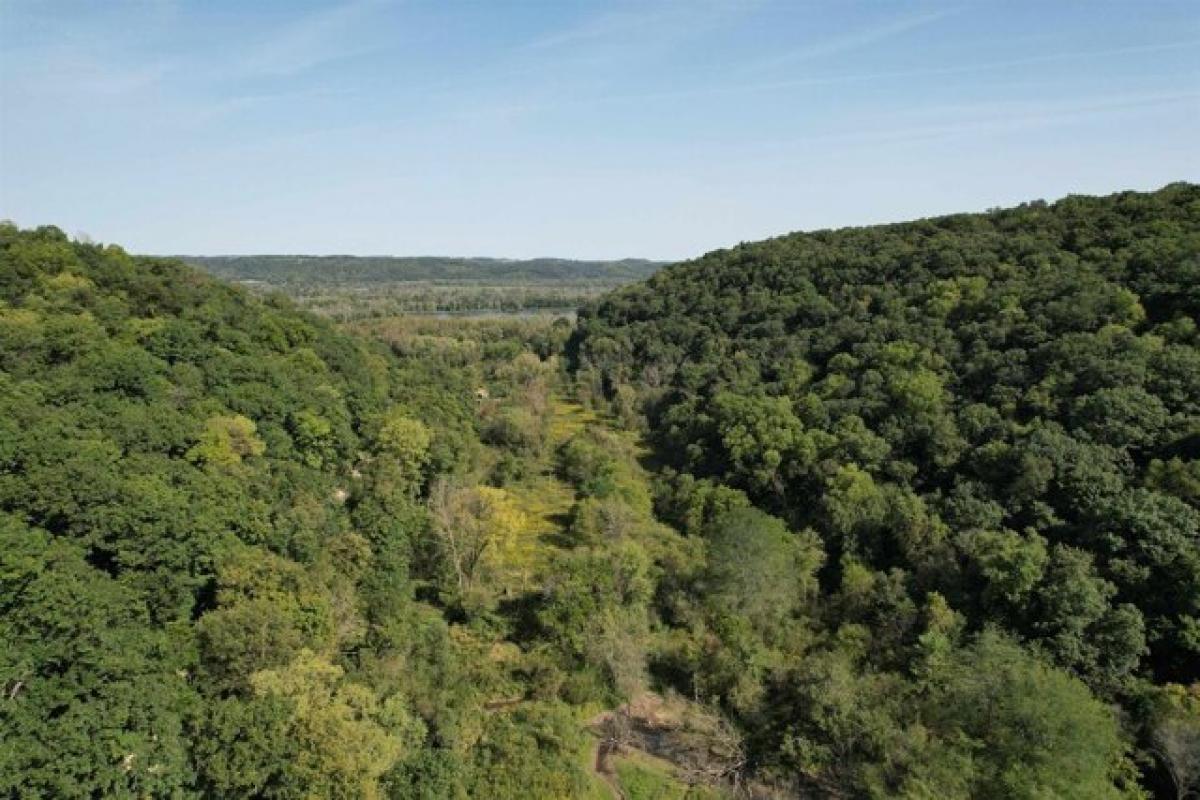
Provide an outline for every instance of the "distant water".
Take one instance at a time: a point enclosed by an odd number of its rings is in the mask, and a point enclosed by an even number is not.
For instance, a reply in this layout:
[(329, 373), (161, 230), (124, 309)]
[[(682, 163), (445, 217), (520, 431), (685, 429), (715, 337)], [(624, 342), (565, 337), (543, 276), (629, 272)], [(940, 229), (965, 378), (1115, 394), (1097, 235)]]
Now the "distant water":
[(498, 318), (527, 318), (544, 317), (555, 318), (562, 317), (572, 321), (576, 320), (577, 308), (564, 308), (558, 309), (544, 308), (509, 311), (495, 310), (476, 310), (415, 312), (402, 312), (404, 316), (422, 316), (442, 319), (461, 318), (489, 319)]

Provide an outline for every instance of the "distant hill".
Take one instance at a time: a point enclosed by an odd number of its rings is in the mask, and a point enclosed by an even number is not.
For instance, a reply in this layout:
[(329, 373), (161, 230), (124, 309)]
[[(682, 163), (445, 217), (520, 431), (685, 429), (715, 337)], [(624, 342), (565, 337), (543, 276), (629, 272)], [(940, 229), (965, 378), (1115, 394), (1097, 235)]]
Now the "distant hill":
[(492, 258), (424, 257), (380, 257), (284, 255), (248, 255), (244, 256), (180, 256), (182, 261), (222, 278), (237, 281), (259, 281), (277, 285), (314, 284), (340, 286), (381, 283), (424, 282), (485, 283), (582, 281), (612, 283), (623, 283), (649, 277), (665, 263), (639, 259), (626, 259), (614, 261), (584, 261), (550, 258), (519, 260)]

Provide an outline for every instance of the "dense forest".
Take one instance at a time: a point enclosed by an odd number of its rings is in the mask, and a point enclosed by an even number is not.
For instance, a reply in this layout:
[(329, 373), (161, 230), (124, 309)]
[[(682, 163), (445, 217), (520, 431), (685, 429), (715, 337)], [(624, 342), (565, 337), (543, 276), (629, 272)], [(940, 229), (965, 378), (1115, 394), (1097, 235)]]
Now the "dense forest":
[(1189, 796), (1200, 787), (1200, 191), (1196, 185), (1174, 184), (1152, 194), (1128, 193), (867, 228), (797, 234), (708, 254), (605, 297), (583, 310), (570, 349), (581, 387), (648, 432), (664, 477), (655, 501), (661, 518), (706, 541), (710, 557), (730, 561), (694, 585), (679, 587), (665, 610), (666, 623), (688, 633), (656, 658), (660, 675), (720, 707), (746, 732), (754, 766), (829, 796), (981, 797), (1106, 797), (1134, 791), (1133, 775), (1162, 796)]
[(51, 226), (28, 231), (0, 223), (0, 750), (0, 796), (26, 798), (396, 798), (721, 797), (728, 782), (699, 744), (727, 731), (715, 713), (671, 697), (653, 707), (680, 717), (676, 764), (694, 764), (687, 781), (647, 753), (608, 754), (615, 707), (647, 689), (646, 651), (657, 626), (652, 596), (668, 564), (695, 562), (695, 548), (652, 517), (648, 477), (637, 460), (637, 441), (564, 397), (561, 352), (571, 329), (567, 319), (469, 321), (397, 318), (347, 334), (278, 296), (260, 296), (204, 275), (174, 260), (130, 256), (117, 246), (75, 242)]
[(1200, 783), (1200, 187), (1177, 183), (1156, 193), (1084, 198), (895, 225), (798, 234), (708, 254), (602, 296), (570, 317), (449, 319), (385, 312), (354, 313), (356, 291), (323, 318), (284, 295), (232, 285), (173, 259), (132, 256), (117, 246), (73, 241), (56, 228), (0, 227), (0, 796), (26, 798), (739, 798), (1185, 798)]

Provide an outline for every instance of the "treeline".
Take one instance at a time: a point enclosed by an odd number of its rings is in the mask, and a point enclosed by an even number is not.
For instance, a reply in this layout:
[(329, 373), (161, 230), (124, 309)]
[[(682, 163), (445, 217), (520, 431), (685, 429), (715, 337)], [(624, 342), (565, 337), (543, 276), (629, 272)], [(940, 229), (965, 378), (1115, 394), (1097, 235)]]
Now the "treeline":
[(1200, 778), (1200, 476), (1200, 186), (1176, 183), (1155, 193), (1086, 197), (894, 225), (798, 234), (712, 253), (617, 291), (582, 309), (570, 352), (579, 390), (648, 434), (664, 473), (655, 500), (658, 514), (704, 543), (709, 566), (701, 573), (677, 578), (660, 599), (679, 642), (660, 651), (651, 667), (664, 683), (717, 704), (745, 730), (753, 770), (827, 796), (1044, 797), (1188, 796)]
[(493, 283), (497, 282), (588, 281), (625, 282), (645, 278), (661, 267), (662, 263), (638, 259), (603, 261), (585, 261), (549, 258), (525, 259), (430, 257), (380, 257), (283, 255), (250, 255), (246, 256), (180, 256), (184, 262), (224, 279), (238, 281), (260, 281), (280, 286), (289, 284), (348, 285), (420, 281)]

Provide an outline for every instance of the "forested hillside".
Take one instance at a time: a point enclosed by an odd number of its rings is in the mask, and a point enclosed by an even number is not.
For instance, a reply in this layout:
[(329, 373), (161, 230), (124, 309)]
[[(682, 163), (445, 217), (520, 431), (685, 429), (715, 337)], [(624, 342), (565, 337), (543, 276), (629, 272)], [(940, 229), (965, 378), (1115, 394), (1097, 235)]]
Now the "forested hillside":
[[(620, 442), (549, 396), (569, 324), (514, 323), (401, 331), (384, 344), (349, 335), (277, 298), (261, 299), (170, 260), (131, 257), (118, 247), (72, 242), (54, 227), (24, 231), (0, 224), (0, 794), (15, 798), (401, 798), (610, 796), (590, 767), (588, 719), (638, 683), (640, 656), (611, 658), (606, 644), (649, 631), (653, 559), (638, 545), (570, 537), (560, 521), (586, 494), (558, 475), (559, 445), (607, 467), (605, 489), (646, 493)], [(671, 538), (649, 522), (649, 501), (623, 522), (649, 542)]]
[[(752, 762), (811, 790), (835, 796), (978, 797), (1106, 797), (1130, 790), (1131, 774), (1162, 796), (1185, 796), (1200, 780), (1200, 253), (1200, 186), (1176, 183), (1155, 193), (1089, 197), (886, 226), (795, 234), (708, 254), (609, 295), (582, 310), (570, 353), (580, 386), (649, 432), (664, 477), (655, 504), (662, 517), (705, 540), (709, 555), (729, 562), (680, 595), (669, 620), (694, 634), (660, 659), (664, 676), (729, 712), (750, 736)], [(748, 500), (772, 518), (731, 511)]]
[(172, 261), (131, 258), (118, 248), (76, 244), (51, 227), (23, 233), (7, 225), (0, 232), (0, 584), (5, 613), (0, 624), (0, 794), (13, 797), (174, 797), (189, 791), (231, 797), (255, 787), (276, 787), (284, 797), (346, 783), (345, 796), (360, 796), (403, 754), (420, 745), (423, 727), (410, 699), (350, 677), (338, 654), (367, 650), (385, 653), (406, 636), (381, 629), (381, 613), (403, 606), (411, 522), (404, 515), (426, 477), (460, 459), (462, 443), (447, 435), (434, 440), (426, 423), (440, 412), (410, 401), (419, 382), (434, 399), (441, 392), (430, 375), (408, 378), (380, 353), (284, 306), (265, 303)]

